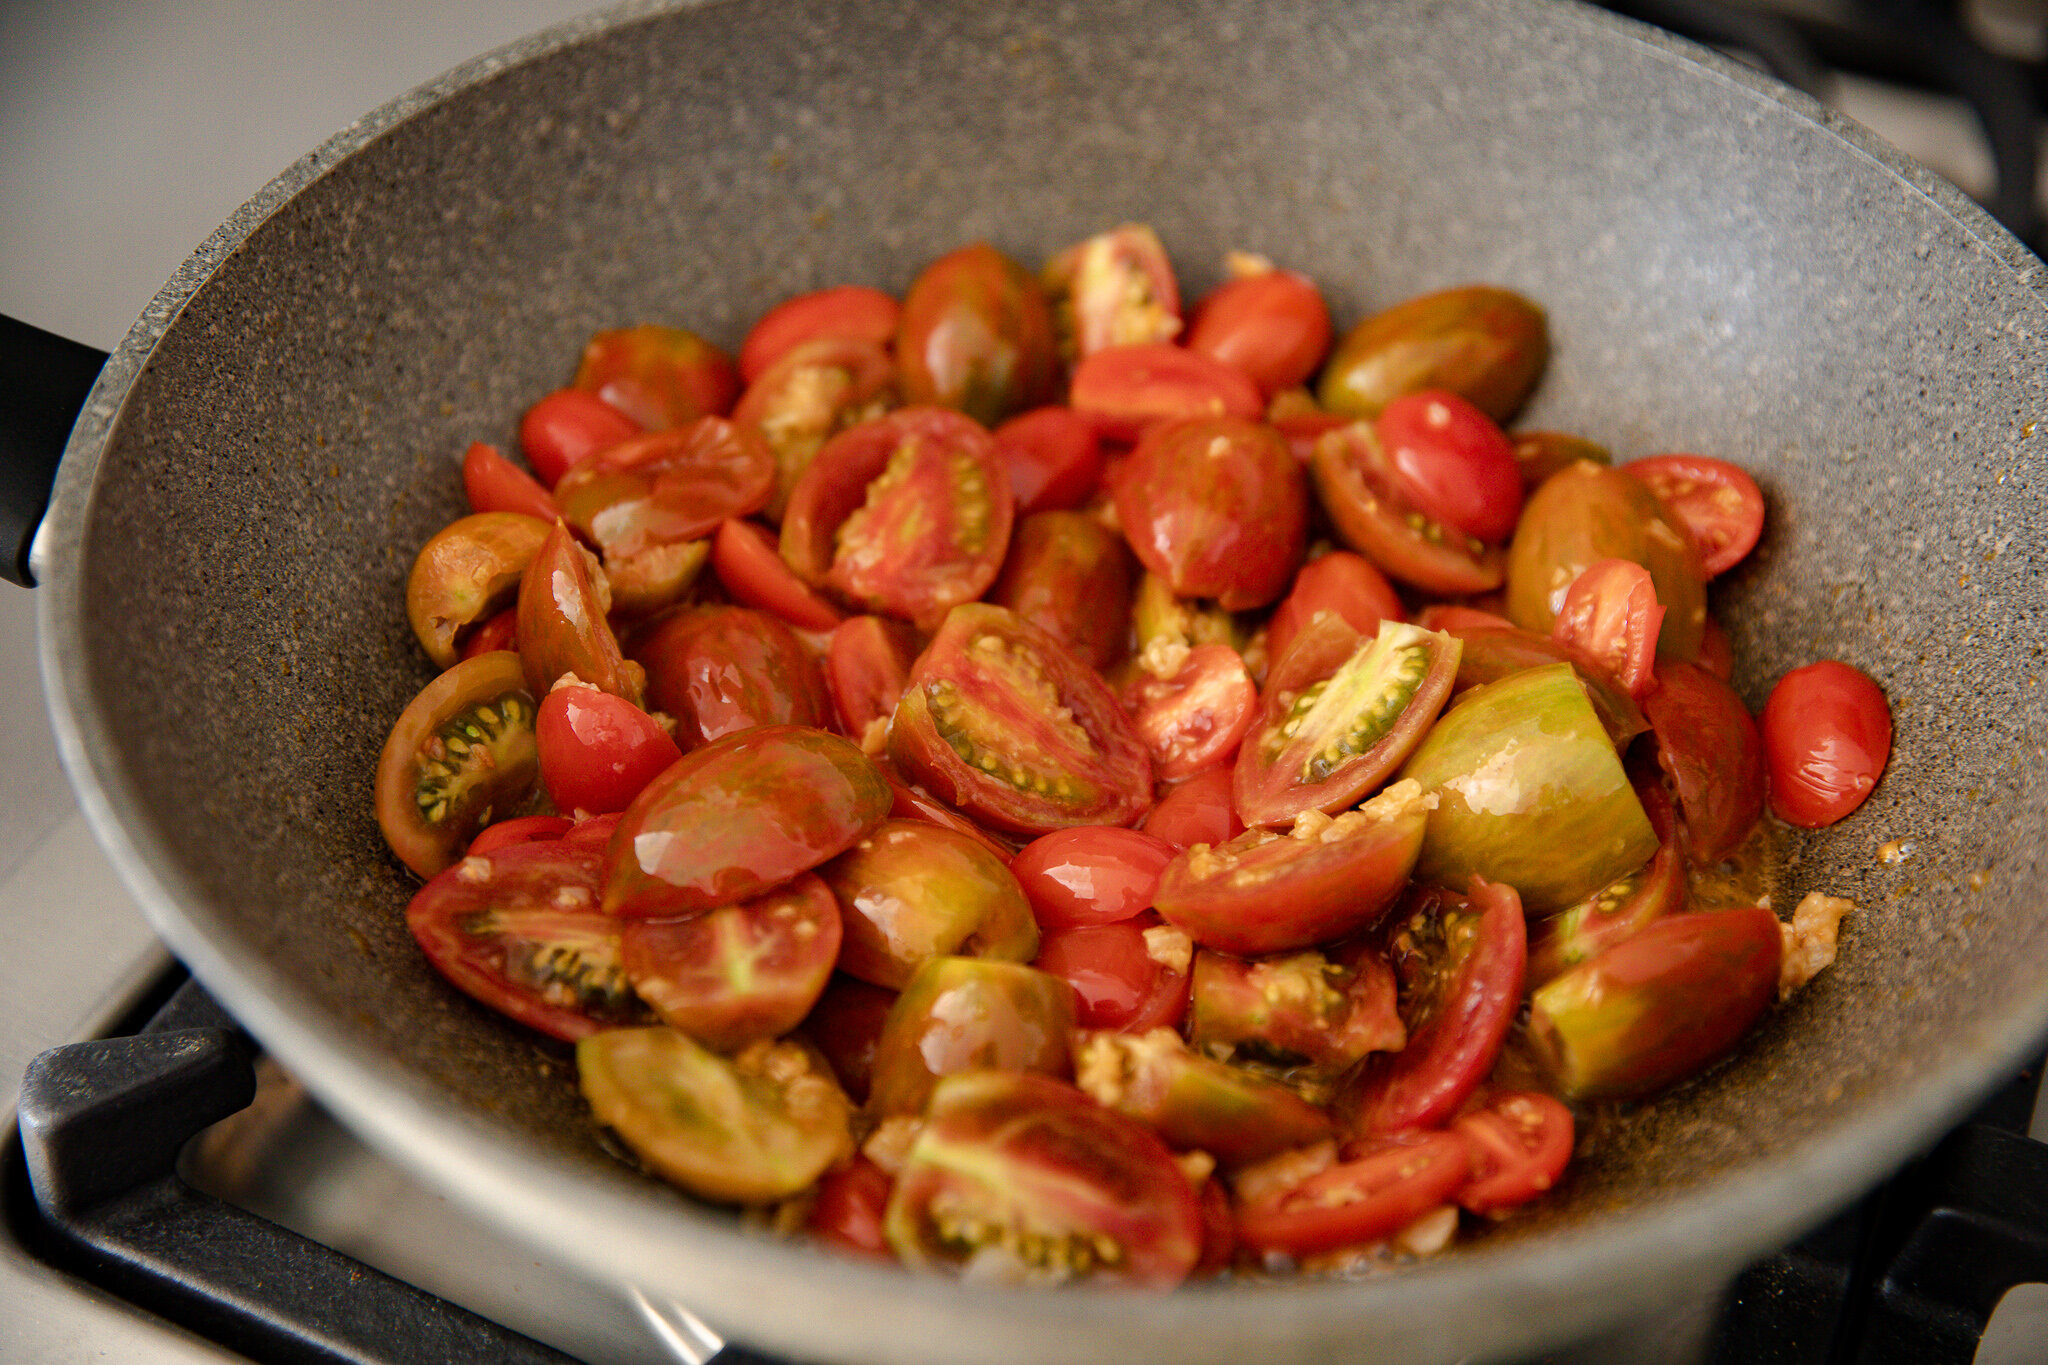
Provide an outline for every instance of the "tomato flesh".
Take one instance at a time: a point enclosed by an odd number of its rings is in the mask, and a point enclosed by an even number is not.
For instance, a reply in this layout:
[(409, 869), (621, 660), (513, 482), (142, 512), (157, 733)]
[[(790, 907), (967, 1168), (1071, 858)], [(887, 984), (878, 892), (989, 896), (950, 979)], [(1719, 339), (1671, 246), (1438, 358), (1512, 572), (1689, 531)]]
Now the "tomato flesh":
[(1040, 273), (1052, 306), (1063, 357), (1072, 361), (1112, 346), (1169, 341), (1181, 330), (1179, 290), (1165, 250), (1153, 228), (1138, 224), (1126, 224), (1088, 238), (1055, 254)]
[(1631, 461), (1622, 469), (1648, 485), (1682, 522), (1698, 548), (1708, 575), (1722, 574), (1746, 557), (1760, 538), (1766, 513), (1761, 491), (1749, 473), (1726, 461), (1691, 454), (1667, 454)]
[(495, 447), (483, 442), (473, 442), (465, 454), (462, 471), (465, 493), (475, 512), (513, 512), (533, 517), (550, 524), (562, 514), (554, 499), (531, 475), (513, 464)]
[(741, 381), (751, 385), (785, 353), (805, 342), (821, 339), (852, 339), (885, 346), (894, 336), (901, 310), (895, 297), (865, 285), (842, 285), (791, 297), (765, 312), (752, 326), (742, 343), (736, 360)]
[(1151, 752), (1155, 777), (1161, 781), (1177, 781), (1229, 760), (1252, 725), (1258, 709), (1258, 690), (1240, 655), (1227, 645), (1209, 644), (1193, 648), (1179, 671), (1169, 678), (1140, 677), (1124, 698), (1134, 727)]
[(1472, 1160), (1465, 1140), (1454, 1132), (1436, 1132), (1378, 1140), (1355, 1158), (1320, 1173), (1266, 1201), (1242, 1205), (1237, 1209), (1236, 1230), (1239, 1243), (1255, 1250), (1284, 1252), (1299, 1257), (1385, 1239), (1435, 1206), (1448, 1202), (1468, 1180)]
[(1473, 1167), (1470, 1180), (1456, 1195), (1460, 1205), (1474, 1214), (1491, 1215), (1522, 1204), (1550, 1190), (1562, 1174), (1572, 1152), (1575, 1129), (1570, 1109), (1541, 1091), (1507, 1092), (1490, 1097), (1485, 1105), (1459, 1116), (1454, 1131), (1469, 1143)]
[(1607, 558), (1591, 562), (1570, 585), (1552, 627), (1552, 638), (1589, 656), (1634, 699), (1640, 702), (1655, 685), (1654, 667), (1657, 641), (1665, 610), (1656, 600), (1654, 584), (1647, 570), (1629, 560)]
[[(1333, 612), (1363, 638), (1375, 636), (1382, 620), (1404, 621), (1408, 615), (1393, 586), (1369, 560), (1351, 551), (1335, 550), (1308, 561), (1296, 574), (1291, 588), (1267, 624), (1267, 657), (1278, 661), (1301, 629), (1322, 612)], [(1427, 629), (1442, 630), (1442, 625), (1426, 625)]]
[(1762, 738), (1769, 769), (1769, 798), (1773, 811), (1790, 823), (1812, 829), (1846, 818), (1869, 797), (1888, 761), (1892, 740), (1892, 721), (1888, 703), (1875, 682), (1849, 664), (1827, 659), (1789, 672), (1774, 686), (1763, 715)]
[(1309, 462), (1321, 503), (1341, 539), (1391, 577), (1425, 591), (1451, 596), (1486, 592), (1500, 586), (1505, 576), (1504, 560), (1496, 547), (1429, 517), (1411, 505), (1397, 485), (1394, 470), (1371, 423), (1357, 422), (1319, 437)]
[(1152, 425), (1172, 419), (1230, 417), (1255, 421), (1264, 411), (1264, 396), (1249, 376), (1225, 363), (1166, 342), (1107, 347), (1084, 358), (1074, 371), (1069, 390), (1069, 405), (1088, 419), (1107, 440), (1134, 442)]

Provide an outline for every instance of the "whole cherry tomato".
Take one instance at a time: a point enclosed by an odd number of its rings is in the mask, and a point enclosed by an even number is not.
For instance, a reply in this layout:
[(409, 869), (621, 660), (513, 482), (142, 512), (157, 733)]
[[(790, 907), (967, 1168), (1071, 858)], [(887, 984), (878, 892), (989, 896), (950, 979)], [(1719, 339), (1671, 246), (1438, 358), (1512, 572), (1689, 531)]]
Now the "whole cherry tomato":
[(1100, 441), (1092, 423), (1068, 407), (1041, 407), (1012, 418), (995, 428), (992, 434), (1007, 469), (1020, 516), (1041, 511), (1078, 507), (1094, 492), (1102, 477), (1104, 464)]
[(1703, 455), (1667, 454), (1632, 461), (1621, 468), (1648, 485), (1680, 519), (1698, 547), (1708, 575), (1718, 575), (1742, 560), (1760, 539), (1765, 512), (1762, 494), (1751, 475), (1732, 463)]
[(1069, 388), (1069, 406), (1091, 421), (1105, 438), (1125, 442), (1136, 441), (1148, 426), (1169, 419), (1228, 416), (1254, 421), (1264, 413), (1264, 395), (1249, 376), (1227, 364), (1176, 345), (1164, 342), (1109, 347), (1085, 357), (1075, 369)]
[(1387, 404), (1376, 421), (1379, 440), (1406, 499), (1428, 518), (1489, 543), (1503, 543), (1515, 528), (1522, 502), (1522, 479), (1508, 437), (1490, 417), (1460, 395), (1439, 388), (1402, 395)]
[(587, 685), (572, 684), (555, 687), (540, 701), (535, 726), (542, 780), (558, 810), (600, 814), (623, 810), (647, 783), (682, 755), (677, 743), (654, 719), (636, 705)]
[(1666, 611), (1656, 600), (1655, 586), (1647, 570), (1629, 560), (1607, 558), (1588, 564), (1570, 584), (1552, 627), (1552, 638), (1583, 653), (1597, 664), (1634, 699), (1640, 702), (1656, 684), (1654, 668), (1657, 639)]
[(1892, 739), (1892, 721), (1886, 697), (1873, 680), (1849, 664), (1826, 659), (1789, 672), (1773, 688), (1763, 714), (1762, 737), (1769, 768), (1769, 798), (1773, 811), (1792, 824), (1813, 828), (1835, 823), (1856, 809), (1867, 798), (1887, 765)]
[(1031, 903), (1035, 919), (1047, 931), (1130, 920), (1151, 906), (1160, 874), (1176, 855), (1176, 847), (1149, 833), (1105, 826), (1085, 826), (1049, 832), (1023, 847), (1011, 861), (1010, 868)]
[(1189, 350), (1228, 364), (1250, 376), (1268, 397), (1304, 382), (1319, 366), (1332, 341), (1332, 322), (1319, 290), (1308, 278), (1290, 271), (1274, 270), (1230, 280), (1205, 297), (1197, 306), (1184, 343)]
[(463, 463), (463, 478), (466, 495), (474, 512), (510, 512), (523, 514), (551, 523), (562, 515), (554, 499), (531, 475), (507, 460), (497, 448), (484, 442), (473, 442), (467, 450)]
[(741, 380), (750, 386), (784, 354), (804, 342), (821, 339), (852, 339), (886, 346), (895, 335), (901, 308), (893, 296), (864, 285), (842, 285), (794, 296), (768, 310), (752, 325), (738, 352), (738, 370)]
[(552, 487), (567, 470), (596, 453), (643, 431), (640, 423), (595, 395), (576, 388), (562, 388), (545, 396), (526, 411), (520, 426), (520, 446), (542, 484)]
[(1518, 293), (1488, 286), (1465, 286), (1409, 299), (1362, 321), (1340, 342), (1319, 379), (1318, 398), (1325, 409), (1371, 417), (1400, 395), (1431, 387), (1459, 392), (1498, 422), (1508, 422), (1533, 388), (1550, 354), (1544, 311)]

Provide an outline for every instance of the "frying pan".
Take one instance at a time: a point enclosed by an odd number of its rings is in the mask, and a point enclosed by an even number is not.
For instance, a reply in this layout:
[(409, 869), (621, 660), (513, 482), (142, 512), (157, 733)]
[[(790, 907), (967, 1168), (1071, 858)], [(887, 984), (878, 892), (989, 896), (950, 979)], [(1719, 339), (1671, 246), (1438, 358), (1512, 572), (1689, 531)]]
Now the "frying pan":
[[(506, 48), (372, 114), (294, 166), (228, 222), (172, 280), (105, 367), (74, 432), (34, 554), (44, 671), (62, 752), (96, 832), (155, 926), (215, 994), (342, 1119), (400, 1162), (577, 1273), (683, 1302), (741, 1341), (798, 1356), (844, 1361), (1439, 1360), (1539, 1349), (1695, 1290), (1821, 1219), (1955, 1120), (2048, 1031), (2048, 918), (2038, 906), (2048, 808), (2042, 437), (2048, 394), (2043, 266), (1960, 194), (1809, 102), (1732, 63), (1602, 13), (1538, 0), (1112, 0), (1087, 6), (737, 1), (628, 7)], [(734, 345), (750, 317), (789, 292), (854, 280), (899, 290), (927, 259), (979, 236), (1027, 259), (1126, 219), (1153, 223), (1198, 295), (1229, 247), (1260, 251), (1321, 281), (1341, 324), (1419, 291), (1480, 280), (1518, 288), (1548, 307), (1557, 354), (1524, 422), (1588, 434), (1626, 455), (1685, 448), (1734, 458), (1757, 474), (1771, 508), (1765, 543), (1714, 590), (1753, 710), (1779, 673), (1820, 656), (1852, 659), (1887, 688), (1898, 728), (1892, 769), (1859, 816), (1790, 844), (1779, 906), (1814, 888), (1855, 899), (1839, 963), (1765, 1023), (1733, 1062), (1605, 1125), (1561, 1196), (1449, 1257), (1366, 1280), (1201, 1286), (1170, 1296), (1017, 1292), (906, 1275), (779, 1242), (639, 1177), (608, 1153), (575, 1096), (569, 1060), (445, 988), (410, 943), (400, 913), (413, 884), (381, 846), (370, 812), (370, 771), (386, 729), (429, 672), (405, 624), (401, 587), (415, 547), (462, 508), (454, 457), (472, 438), (507, 442), (524, 403), (561, 382), (590, 331), (634, 321), (673, 321)]]

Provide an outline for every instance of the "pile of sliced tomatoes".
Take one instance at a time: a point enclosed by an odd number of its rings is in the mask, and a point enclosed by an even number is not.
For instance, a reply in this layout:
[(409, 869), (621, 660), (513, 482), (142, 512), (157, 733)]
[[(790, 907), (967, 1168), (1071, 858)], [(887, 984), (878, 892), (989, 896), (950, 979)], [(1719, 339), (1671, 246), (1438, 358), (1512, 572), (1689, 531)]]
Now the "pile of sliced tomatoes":
[(1766, 857), (1763, 809), (1808, 827), (1841, 819), (1870, 793), (1890, 753), (1890, 713), (1874, 682), (1834, 660), (1789, 674), (1756, 724), (1735, 693), (1707, 582), (1742, 561), (1764, 530), (1764, 496), (1733, 463), (1678, 453), (1619, 464), (1584, 436), (1508, 428), (1547, 362), (1545, 315), (1512, 290), (1468, 286), (1401, 302), (1337, 336), (1315, 283), (1248, 256), (1188, 311), (1157, 236), (1127, 225), (1059, 251), (1037, 274), (984, 243), (933, 261), (900, 297), (849, 284), (781, 302), (730, 357), (686, 330), (649, 324), (594, 336), (570, 385), (539, 399), (519, 423), (522, 464), (480, 442), (462, 463), (472, 511), (423, 546), (406, 589), (410, 622), (438, 673), (397, 721), (377, 770), (377, 817), (393, 853), (425, 881), (406, 916), (429, 960), (456, 987), (531, 1029), (573, 1043), (591, 1111), (650, 1169), (709, 1200), (779, 1208), (846, 1250), (987, 1277), (1174, 1285), (1192, 1274), (1422, 1254), (1557, 1187), (1574, 1145), (1574, 1107), (1653, 1094), (1726, 1054), (1778, 995), (1788, 926), (1727, 888)]

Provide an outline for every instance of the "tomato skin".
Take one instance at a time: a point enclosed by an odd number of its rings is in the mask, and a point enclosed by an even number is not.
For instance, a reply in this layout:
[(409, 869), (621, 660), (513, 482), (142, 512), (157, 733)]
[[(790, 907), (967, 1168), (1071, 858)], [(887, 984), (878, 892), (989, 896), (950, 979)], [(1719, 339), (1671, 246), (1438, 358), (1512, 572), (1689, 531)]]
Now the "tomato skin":
[(1509, 440), (1494, 421), (1462, 396), (1443, 389), (1428, 389), (1398, 397), (1386, 405), (1377, 419), (1377, 432), (1405, 499), (1426, 517), (1489, 543), (1504, 543), (1515, 528), (1522, 502), (1522, 480)]
[(554, 688), (540, 701), (535, 726), (542, 780), (558, 809), (599, 814), (622, 811), (647, 783), (682, 755), (675, 741), (654, 719), (635, 705), (590, 686), (568, 685)]
[(1284, 594), (1306, 551), (1310, 493), (1301, 469), (1276, 433), (1254, 419), (1226, 416), (1189, 418), (1156, 424), (1145, 433), (1114, 485), (1114, 503), (1120, 525), (1137, 558), (1181, 597), (1215, 598), (1226, 611), (1266, 606)]
[(1100, 826), (1085, 826), (1049, 832), (1023, 847), (1009, 866), (1031, 903), (1034, 916), (1045, 932), (1126, 921), (1150, 907), (1160, 873), (1176, 855), (1175, 847), (1152, 835), (1134, 830)]
[(1154, 835), (1176, 849), (1184, 849), (1196, 843), (1219, 844), (1243, 832), (1244, 824), (1237, 818), (1232, 795), (1232, 767), (1226, 764), (1197, 774), (1161, 795), (1141, 826), (1143, 832)]
[(507, 460), (496, 447), (483, 442), (472, 442), (465, 455), (462, 472), (466, 496), (474, 512), (512, 512), (534, 517), (550, 524), (561, 515), (554, 498), (530, 475)]
[[(970, 603), (953, 609), (917, 664), (891, 727), (889, 753), (899, 770), (963, 813), (998, 830), (1034, 835), (1077, 824), (1129, 825), (1149, 807), (1152, 788), (1151, 759), (1106, 684), (1054, 637), (1000, 607)], [(996, 760), (993, 771), (980, 765), (984, 756)]]
[(744, 731), (692, 751), (663, 771), (625, 810), (606, 848), (603, 904), (607, 913), (634, 918), (683, 918), (752, 898), (834, 857), (882, 822), (891, 801), (889, 785), (872, 761), (840, 736), (786, 724)]
[[(1362, 555), (1337, 549), (1309, 561), (1296, 573), (1292, 587), (1267, 624), (1268, 659), (1279, 660), (1302, 626), (1324, 611), (1334, 612), (1364, 639), (1376, 635), (1381, 620), (1407, 620), (1406, 609), (1384, 574)], [(1430, 630), (1446, 629), (1440, 625), (1429, 625)]]
[(1049, 400), (1055, 381), (1058, 362), (1052, 311), (1035, 276), (986, 242), (977, 242), (939, 258), (922, 271), (906, 291), (894, 342), (904, 398), (911, 404), (940, 405), (962, 411), (986, 427)]
[(942, 1077), (972, 1071), (1026, 1072), (1066, 1078), (1073, 1073), (1070, 1039), (1075, 1025), (1075, 996), (1066, 981), (1022, 963), (940, 955), (925, 962), (906, 984), (889, 1012), (876, 1048), (867, 1111), (873, 1115), (920, 1114)]
[(888, 1262), (894, 1259), (881, 1228), (894, 1180), (885, 1171), (864, 1156), (856, 1155), (849, 1163), (826, 1172), (818, 1184), (816, 1198), (806, 1218), (806, 1229), (815, 1237), (840, 1252)]
[(1114, 923), (1079, 926), (1046, 933), (1032, 965), (1069, 983), (1076, 998), (1076, 1023), (1080, 1028), (1141, 1031), (1157, 1027), (1176, 1028), (1187, 1007), (1189, 980), (1187, 974), (1170, 969), (1149, 955), (1142, 920), (1126, 920)]
[(1699, 455), (1664, 454), (1631, 461), (1621, 469), (1648, 485), (1682, 522), (1698, 548), (1708, 576), (1719, 575), (1744, 559), (1760, 538), (1766, 512), (1761, 490), (1747, 472), (1727, 461)]
[(922, 822), (966, 836), (982, 846), (1006, 866), (1010, 864), (1016, 851), (1014, 847), (1003, 843), (979, 825), (920, 789), (906, 785), (892, 777), (891, 783), (893, 799), (889, 818)]
[(564, 388), (549, 393), (530, 407), (522, 417), (519, 434), (520, 446), (540, 482), (550, 488), (572, 467), (595, 454), (644, 430), (640, 423), (597, 396), (577, 388)]
[(1019, 518), (1004, 565), (985, 600), (1007, 608), (1060, 639), (1093, 668), (1104, 669), (1123, 656), (1128, 644), (1130, 609), (1137, 567), (1124, 538), (1092, 515), (1056, 509)]
[(1250, 376), (1267, 397), (1305, 382), (1319, 366), (1332, 340), (1331, 318), (1318, 288), (1302, 274), (1277, 270), (1227, 281), (1202, 299), (1197, 306), (1183, 344), (1191, 351), (1228, 364)]
[(1435, 1132), (1380, 1139), (1359, 1155), (1266, 1200), (1238, 1206), (1236, 1228), (1239, 1243), (1256, 1250), (1285, 1252), (1298, 1257), (1376, 1241), (1395, 1233), (1428, 1210), (1452, 1199), (1468, 1180), (1472, 1161), (1466, 1140), (1454, 1132)]
[(1522, 478), (1525, 491), (1532, 491), (1551, 476), (1581, 461), (1588, 461), (1604, 466), (1613, 464), (1612, 454), (1607, 448), (1585, 438), (1558, 431), (1518, 431), (1513, 438), (1514, 457)]
[(436, 970), (465, 993), (521, 1023), (568, 1042), (646, 1017), (620, 967), (619, 924), (598, 909), (599, 852), (549, 839), (523, 843), (459, 861), (435, 876), (413, 898), (406, 910), (407, 926)]
[(908, 624), (879, 616), (865, 615), (850, 618), (833, 630), (823, 662), (823, 681), (839, 731), (860, 744), (869, 728), (894, 713), (920, 649), (918, 636)]
[(1343, 542), (1366, 557), (1390, 577), (1431, 593), (1459, 597), (1493, 590), (1505, 580), (1504, 559), (1497, 548), (1426, 518), (1409, 506), (1395, 484), (1393, 468), (1371, 423), (1355, 422), (1318, 438), (1309, 463), (1321, 504)]
[(804, 342), (820, 339), (853, 339), (886, 346), (895, 334), (901, 310), (896, 298), (882, 291), (862, 285), (841, 285), (794, 296), (772, 307), (754, 323), (742, 343), (736, 360), (740, 379), (751, 386), (782, 355)]
[(817, 668), (790, 628), (777, 616), (743, 607), (715, 606), (685, 609), (662, 617), (632, 639), (632, 657), (647, 669), (647, 704), (677, 721), (677, 742), (691, 748), (755, 726), (778, 724), (823, 727), (829, 711)]
[(731, 519), (721, 524), (714, 537), (711, 555), (713, 569), (721, 584), (737, 602), (773, 613), (799, 629), (825, 631), (835, 628), (845, 615), (795, 575), (781, 557), (771, 534), (750, 520)]
[(1317, 444), (1326, 433), (1348, 427), (1354, 419), (1344, 415), (1316, 410), (1274, 416), (1269, 409), (1267, 420), (1287, 441), (1295, 458), (1305, 466), (1309, 464)]
[(1126, 692), (1125, 703), (1135, 728), (1152, 753), (1155, 779), (1171, 782), (1186, 778), (1229, 760), (1252, 724), (1258, 709), (1258, 690), (1240, 655), (1226, 644), (1197, 645), (1171, 680), (1142, 676)]
[(1148, 427), (1166, 420), (1203, 417), (1233, 417), (1253, 422), (1264, 414), (1264, 396), (1250, 376), (1226, 364), (1169, 342), (1107, 347), (1084, 358), (1075, 369), (1069, 387), (1069, 406), (1089, 420), (1104, 438), (1127, 443), (1136, 441)]
[(1408, 1045), (1396, 1054), (1377, 1056), (1362, 1075), (1357, 1100), (1360, 1124), (1375, 1135), (1445, 1123), (1485, 1079), (1499, 1053), (1520, 1004), (1526, 963), (1527, 935), (1521, 901), (1511, 886), (1474, 879), (1467, 898), (1433, 889), (1420, 891), (1407, 910), (1389, 921), (1386, 934), (1401, 987), (1401, 1012), (1408, 1031)]
[(1062, 357), (1071, 361), (1111, 346), (1171, 340), (1181, 329), (1179, 289), (1163, 245), (1152, 228), (1141, 224), (1125, 224), (1092, 236), (1053, 255), (1039, 275), (1052, 304)]
[(1875, 682), (1851, 665), (1835, 660), (1825, 660), (1790, 671), (1774, 686), (1763, 713), (1762, 738), (1768, 762), (1770, 805), (1782, 819), (1805, 828), (1819, 828), (1845, 818), (1865, 801), (1886, 767), (1892, 743), (1892, 721), (1887, 700)]
[(1610, 558), (1593, 561), (1572, 582), (1551, 629), (1553, 638), (1593, 659), (1631, 698), (1640, 702), (1656, 685), (1654, 667), (1657, 641), (1666, 610), (1656, 600), (1655, 587), (1648, 570), (1628, 560)]
[(885, 1020), (898, 993), (835, 971), (820, 997), (799, 1028), (799, 1034), (812, 1042), (827, 1059), (841, 1084), (855, 1103), (866, 1103), (876, 1049)]
[(471, 841), (466, 851), (467, 856), (481, 855), (522, 843), (559, 839), (573, 828), (574, 822), (566, 817), (535, 815), (497, 821), (488, 826)]
[(838, 964), (841, 972), (898, 991), (932, 959), (940, 956), (1028, 962), (1037, 951), (1039, 935), (1028, 901), (1004, 862), (968, 834), (927, 822), (893, 819), (885, 820), (819, 869), (839, 902), (845, 933)]
[(868, 611), (933, 626), (952, 607), (981, 597), (999, 573), (1009, 544), (1015, 511), (1006, 473), (987, 431), (967, 416), (945, 407), (905, 407), (839, 434), (826, 443), (796, 483), (784, 513), (780, 545), (781, 557), (800, 578)]
[(564, 522), (557, 521), (526, 568), (520, 584), (516, 628), (521, 660), (530, 689), (542, 697), (566, 673), (638, 706), (645, 677), (640, 666), (625, 659), (606, 616), (607, 604), (599, 590), (602, 572), (569, 532)]
[(1524, 1203), (1551, 1189), (1563, 1172), (1574, 1147), (1575, 1127), (1570, 1110), (1550, 1095), (1529, 1091), (1500, 1093), (1459, 1117), (1453, 1130), (1467, 1141), (1472, 1157), (1473, 1175), (1456, 1197), (1460, 1205), (1474, 1214), (1490, 1215)]
[(1550, 637), (1522, 630), (1500, 617), (1459, 607), (1424, 610), (1417, 623), (1456, 636), (1463, 643), (1458, 676), (1453, 686), (1454, 699), (1474, 687), (1495, 682), (1512, 673), (1561, 662), (1573, 665), (1601, 722), (1618, 751), (1626, 748), (1629, 741), (1650, 727), (1636, 702), (1583, 653)]
[(1760, 731), (1740, 699), (1728, 685), (1697, 664), (1668, 663), (1658, 669), (1659, 687), (1644, 700), (1643, 711), (1656, 735), (1658, 761), (1674, 785), (1683, 814), (1687, 848), (1697, 862), (1709, 864), (1720, 861), (1741, 842), (1762, 814), (1767, 788), (1765, 744)]
[(1007, 468), (1020, 515), (1078, 507), (1089, 498), (1103, 478), (1104, 459), (1100, 441), (1092, 423), (1068, 407), (1040, 407), (1007, 420), (993, 430), (992, 436)]
[(649, 428), (680, 427), (706, 415), (722, 416), (731, 411), (739, 383), (730, 359), (717, 347), (685, 329), (652, 324), (596, 333), (585, 346), (573, 387), (594, 394)]
[(1399, 395), (1427, 388), (1449, 389), (1464, 396), (1496, 421), (1506, 423), (1529, 395), (1547, 363), (1549, 348), (1546, 315), (1533, 302), (1511, 291), (1487, 286), (1466, 286), (1411, 298), (1361, 322), (1340, 341), (1319, 379), (1317, 395), (1323, 408), (1358, 416), (1373, 417)]

